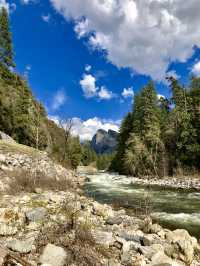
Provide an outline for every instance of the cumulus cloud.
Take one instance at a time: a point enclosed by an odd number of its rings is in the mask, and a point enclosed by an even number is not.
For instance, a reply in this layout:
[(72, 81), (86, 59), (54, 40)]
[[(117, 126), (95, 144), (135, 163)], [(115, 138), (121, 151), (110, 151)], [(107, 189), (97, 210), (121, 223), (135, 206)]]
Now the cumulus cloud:
[(82, 88), (84, 95), (87, 98), (91, 98), (95, 96), (96, 96), (96, 95), (98, 88), (97, 86), (96, 88), (96, 81), (95, 77), (90, 74), (84, 74), (82, 80), (81, 79), (80, 84)]
[[(98, 129), (103, 129), (107, 131), (110, 129), (118, 132), (120, 126), (121, 120), (114, 121), (109, 119), (103, 119), (96, 117), (91, 118), (86, 120), (83, 120), (77, 117), (73, 117), (75, 118), (72, 118), (72, 124), (73, 124), (72, 128), (72, 132), (71, 132), (73, 136), (79, 136), (81, 141), (89, 140), (93, 139), (92, 138), (96, 133)], [(49, 116), (49, 119), (53, 121), (54, 121), (58, 126), (61, 120), (58, 116)]]
[(80, 84), (83, 91), (84, 95), (86, 98), (90, 98), (95, 97), (101, 100), (109, 100), (114, 97), (115, 97), (115, 94), (112, 93), (112, 91), (110, 91), (104, 86), (99, 87), (96, 85), (96, 81), (97, 81), (95, 77), (91, 74), (84, 74), (82, 79), (80, 80)]
[(52, 110), (55, 111), (57, 110), (66, 102), (67, 98), (63, 89), (59, 90), (58, 90), (54, 96), (53, 99), (51, 107)]
[(79, 118), (73, 118), (73, 127), (72, 134), (75, 136), (79, 135), (78, 136), (80, 137), (81, 141), (87, 140), (91, 140), (94, 135), (97, 131), (99, 129), (103, 129), (107, 131), (110, 129), (117, 131), (119, 130), (119, 121), (104, 120), (96, 117), (95, 117), (84, 121)]
[(192, 69), (192, 73), (197, 76), (199, 77), (200, 75), (200, 61), (196, 63), (195, 63)]
[(192, 0), (188, 1), (178, 0), (105, 0), (50, 0), (56, 10), (62, 14), (67, 19), (73, 19), (75, 22), (75, 30), (79, 38), (86, 37), (89, 43), (93, 48), (105, 50), (108, 60), (119, 67), (128, 67), (141, 74), (149, 75), (158, 81), (163, 79), (171, 62), (176, 61), (185, 62), (193, 53), (193, 49), (194, 45), (200, 46), (200, 34), (199, 19), (200, 7), (199, 0)]
[(133, 88), (131, 87), (127, 88), (124, 88), (123, 92), (122, 93), (122, 97), (125, 98), (133, 98), (134, 94)]
[(102, 86), (98, 93), (99, 100), (100, 99), (105, 100), (109, 100), (114, 97), (114, 94), (106, 88)]
[(44, 22), (48, 23), (50, 21), (51, 17), (51, 15), (49, 14), (45, 15), (42, 15), (41, 17)]

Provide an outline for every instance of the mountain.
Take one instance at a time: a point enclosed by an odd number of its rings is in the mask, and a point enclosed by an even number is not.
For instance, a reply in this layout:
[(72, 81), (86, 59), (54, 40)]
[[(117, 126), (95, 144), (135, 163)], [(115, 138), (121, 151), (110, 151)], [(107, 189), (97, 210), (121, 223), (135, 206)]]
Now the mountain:
[(116, 148), (117, 144), (117, 138), (118, 134), (117, 132), (112, 130), (108, 130), (108, 132), (102, 129), (99, 129), (95, 135), (93, 137), (91, 143), (91, 147), (99, 154), (109, 153), (113, 152)]

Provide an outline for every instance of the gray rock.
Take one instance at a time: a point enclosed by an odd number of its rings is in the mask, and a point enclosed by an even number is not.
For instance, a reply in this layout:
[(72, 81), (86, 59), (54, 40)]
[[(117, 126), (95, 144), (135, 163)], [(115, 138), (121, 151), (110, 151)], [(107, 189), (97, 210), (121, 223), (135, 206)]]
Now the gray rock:
[(108, 248), (112, 245), (114, 244), (114, 240), (112, 232), (108, 232), (102, 231), (93, 230), (92, 233), (92, 235), (96, 243), (97, 244), (102, 245), (107, 248)]
[(145, 247), (146, 246), (150, 246), (154, 244), (161, 244), (162, 241), (161, 240), (156, 234), (149, 234), (144, 236), (143, 235), (142, 241)]
[(27, 253), (31, 252), (31, 251), (33, 248), (33, 244), (35, 240), (34, 238), (30, 238), (25, 240), (20, 240), (14, 239), (8, 242), (7, 247), (12, 250), (18, 252), (23, 253)]
[(50, 244), (48, 244), (45, 248), (41, 256), (40, 257), (39, 262), (42, 264), (56, 266), (64, 266), (66, 262), (67, 257), (67, 253), (66, 252), (63, 248)]
[(35, 208), (26, 212), (25, 214), (27, 219), (28, 219), (29, 222), (38, 222), (43, 221), (47, 213), (47, 210), (46, 209), (42, 207), (37, 207), (39, 208)]
[(120, 232), (119, 231), (118, 236), (126, 240), (127, 241), (131, 241), (141, 243), (142, 239), (142, 237), (133, 232), (133, 234), (125, 232)]
[(115, 225), (113, 224), (119, 225), (123, 222), (123, 218), (121, 217), (110, 217), (106, 220), (106, 224), (111, 225)]

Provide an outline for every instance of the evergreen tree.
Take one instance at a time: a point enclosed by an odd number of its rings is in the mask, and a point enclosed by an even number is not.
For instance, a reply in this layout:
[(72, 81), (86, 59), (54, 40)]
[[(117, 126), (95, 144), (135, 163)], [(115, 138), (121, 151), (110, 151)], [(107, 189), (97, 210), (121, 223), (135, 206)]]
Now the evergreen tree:
[(14, 67), (15, 65), (13, 61), (13, 51), (12, 42), (12, 38), (9, 26), (9, 20), (8, 13), (6, 9), (7, 8), (2, 7), (0, 11), (0, 62), (4, 65), (8, 67)]
[(123, 159), (125, 152), (126, 147), (125, 144), (127, 141), (131, 132), (133, 127), (132, 122), (133, 124), (132, 113), (128, 113), (124, 119), (123, 120), (119, 131), (118, 140), (118, 144), (116, 153), (110, 167), (110, 170), (120, 172), (118, 173), (122, 173), (124, 172), (123, 165)]

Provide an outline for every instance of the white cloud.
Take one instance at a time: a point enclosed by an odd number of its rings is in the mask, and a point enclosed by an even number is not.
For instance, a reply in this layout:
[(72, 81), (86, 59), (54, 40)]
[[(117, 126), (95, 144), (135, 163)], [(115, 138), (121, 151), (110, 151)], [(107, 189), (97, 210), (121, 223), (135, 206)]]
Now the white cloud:
[(98, 93), (98, 97), (102, 100), (109, 100), (115, 96), (113, 93), (106, 88), (102, 86)]
[(125, 98), (133, 98), (134, 94), (133, 88), (131, 87), (127, 88), (124, 88), (123, 92), (122, 93), (122, 97)]
[(80, 80), (80, 84), (83, 91), (85, 97), (87, 98), (91, 98), (95, 97), (101, 100), (109, 100), (114, 97), (115, 97), (115, 94), (114, 94), (110, 91), (104, 86), (98, 87), (96, 84), (96, 79), (93, 75), (89, 74), (84, 74), (82, 80)]
[(85, 67), (85, 71), (88, 72), (90, 72), (91, 68), (92, 68), (90, 64), (89, 66), (88, 63)]
[(90, 74), (84, 74), (82, 80), (81, 79), (80, 84), (84, 93), (84, 95), (86, 98), (90, 98), (96, 96), (96, 95), (98, 88), (97, 86), (96, 88), (96, 81), (95, 77)]
[[(107, 119), (103, 119), (96, 117), (91, 118), (87, 120), (82, 120), (79, 118), (75, 117), (73, 118), (72, 119), (72, 124), (73, 124), (72, 128), (72, 132), (71, 132), (73, 136), (79, 136), (81, 141), (89, 140), (93, 139), (92, 138), (96, 133), (98, 129), (103, 129), (107, 131), (110, 129), (115, 131), (118, 132), (120, 126), (121, 120), (114, 121), (112, 120)], [(58, 125), (59, 125), (61, 120), (59, 117), (60, 116), (49, 116), (48, 118), (53, 121)]]
[(50, 0), (57, 11), (61, 13), (67, 19), (73, 19), (76, 24), (75, 29), (79, 38), (87, 36), (89, 44), (94, 48), (107, 50), (107, 59), (119, 67), (128, 67), (141, 74), (149, 75), (158, 81), (163, 79), (171, 62), (176, 61), (184, 62), (191, 57), (194, 51), (193, 49), (194, 45), (200, 46), (200, 34), (199, 19), (200, 7), (199, 0), (192, 0), (188, 1), (178, 0), (103, 0)]
[(58, 90), (54, 96), (53, 99), (51, 107), (52, 110), (55, 111), (57, 110), (66, 102), (67, 98), (64, 91), (63, 90), (63, 89), (59, 90)]
[(78, 136), (80, 137), (81, 141), (87, 140), (91, 140), (94, 135), (97, 131), (99, 129), (103, 129), (107, 131), (110, 129), (117, 131), (119, 130), (119, 122), (117, 121), (113, 121), (102, 119), (95, 117), (84, 121), (79, 118), (73, 118), (73, 127), (72, 134), (75, 136), (79, 135)]
[(41, 17), (43, 21), (48, 23), (50, 21), (51, 17), (51, 15), (49, 14), (45, 15), (42, 15)]
[(30, 65), (26, 65), (25, 68), (23, 75), (25, 78), (26, 79), (28, 80), (30, 72), (32, 68), (32, 66)]
[(200, 75), (200, 61), (196, 63), (195, 63), (192, 69), (192, 73), (197, 76), (199, 77)]

